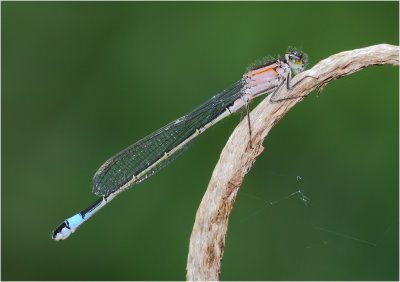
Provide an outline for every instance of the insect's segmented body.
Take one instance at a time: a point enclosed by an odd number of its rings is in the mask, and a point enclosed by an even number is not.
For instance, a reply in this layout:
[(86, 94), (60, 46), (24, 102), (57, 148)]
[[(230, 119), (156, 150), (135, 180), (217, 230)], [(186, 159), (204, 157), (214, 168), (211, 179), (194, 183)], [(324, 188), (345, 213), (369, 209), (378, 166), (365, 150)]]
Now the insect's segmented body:
[(199, 135), (214, 124), (247, 105), (251, 100), (258, 96), (271, 93), (275, 94), (285, 81), (288, 85), (292, 70), (296, 73), (303, 70), (305, 63), (302, 54), (290, 51), (286, 53), (285, 58), (266, 63), (245, 73), (241, 79), (217, 94), (184, 116), (170, 123), (135, 143), (106, 161), (95, 173), (92, 183), (92, 192), (101, 197), (88, 208), (67, 219), (53, 231), (52, 238), (58, 241), (67, 238), (84, 222), (121, 192), (145, 180), (177, 158)]

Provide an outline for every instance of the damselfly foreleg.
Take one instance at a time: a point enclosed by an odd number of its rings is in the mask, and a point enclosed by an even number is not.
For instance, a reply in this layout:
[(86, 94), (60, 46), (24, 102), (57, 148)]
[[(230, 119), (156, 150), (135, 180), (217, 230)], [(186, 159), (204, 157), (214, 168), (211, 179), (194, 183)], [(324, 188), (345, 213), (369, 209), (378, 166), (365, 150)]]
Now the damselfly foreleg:
[(281, 101), (307, 97), (308, 95), (293, 96), (284, 98), (277, 99), (275, 100), (274, 98), (277, 93), (282, 86), (285, 82), (286, 81), (287, 90), (290, 90), (297, 86), (300, 83), (305, 79), (309, 77), (317, 79), (319, 78), (312, 76), (305, 76), (298, 81), (292, 85), (290, 85), (291, 78), (291, 74), (290, 73), (286, 76), (288, 77), (283, 81), (281, 83), (274, 91), (270, 98), (270, 102), (272, 103), (279, 102)]

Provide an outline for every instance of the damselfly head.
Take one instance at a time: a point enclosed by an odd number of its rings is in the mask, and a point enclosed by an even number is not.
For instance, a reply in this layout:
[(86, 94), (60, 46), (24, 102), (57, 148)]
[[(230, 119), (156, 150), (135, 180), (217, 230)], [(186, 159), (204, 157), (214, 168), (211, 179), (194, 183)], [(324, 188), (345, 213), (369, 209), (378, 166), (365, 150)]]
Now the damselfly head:
[(285, 55), (285, 57), (286, 61), (295, 74), (297, 74), (303, 71), (307, 63), (307, 55), (293, 48), (289, 48)]

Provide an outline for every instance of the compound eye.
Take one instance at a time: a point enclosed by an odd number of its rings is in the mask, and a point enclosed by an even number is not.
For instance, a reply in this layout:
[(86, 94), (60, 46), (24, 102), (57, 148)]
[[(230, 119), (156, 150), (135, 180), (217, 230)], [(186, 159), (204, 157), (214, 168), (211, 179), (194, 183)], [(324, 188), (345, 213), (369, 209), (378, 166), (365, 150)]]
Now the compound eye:
[(292, 55), (292, 56), (289, 57), (290, 61), (294, 63), (295, 63), (299, 60), (298, 59), (297, 57)]
[(301, 58), (300, 58), (297, 56), (290, 56), (289, 59), (291, 63), (299, 66), (303, 63), (302, 62)]

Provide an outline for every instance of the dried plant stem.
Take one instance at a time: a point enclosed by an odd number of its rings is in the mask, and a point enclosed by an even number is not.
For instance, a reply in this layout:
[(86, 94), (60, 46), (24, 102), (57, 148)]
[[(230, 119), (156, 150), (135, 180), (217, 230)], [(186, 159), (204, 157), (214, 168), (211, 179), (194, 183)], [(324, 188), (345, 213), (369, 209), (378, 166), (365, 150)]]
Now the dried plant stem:
[[(206, 192), (198, 209), (190, 240), (187, 268), (187, 280), (219, 280), (221, 262), (224, 250), (229, 214), (235, 201), (237, 193), (243, 181), (244, 177), (251, 168), (256, 158), (263, 150), (262, 143), (270, 130), (291, 108), (304, 98), (299, 98), (270, 104), (269, 98), (265, 98), (250, 114), (252, 130), (252, 148), (250, 148), (248, 140), (248, 124), (246, 118), (239, 124), (231, 135), (221, 154), (218, 162), (214, 170)], [(276, 97), (305, 96), (315, 89), (321, 90), (329, 81), (348, 75), (368, 66), (389, 64), (394, 65), (399, 65), (399, 46), (381, 44), (360, 49), (338, 53), (319, 62), (310, 70), (303, 72), (294, 78), (293, 83), (308, 75), (300, 84), (293, 89), (288, 91), (283, 87)]]

